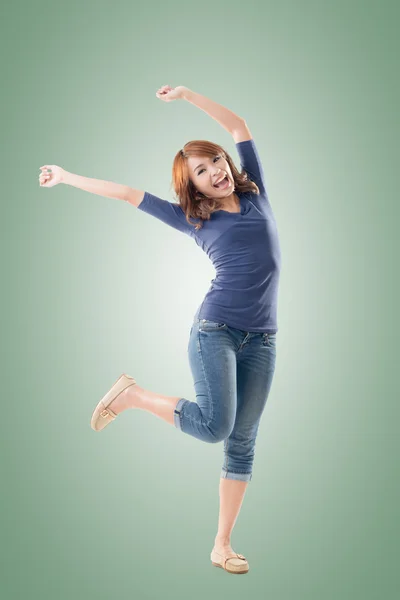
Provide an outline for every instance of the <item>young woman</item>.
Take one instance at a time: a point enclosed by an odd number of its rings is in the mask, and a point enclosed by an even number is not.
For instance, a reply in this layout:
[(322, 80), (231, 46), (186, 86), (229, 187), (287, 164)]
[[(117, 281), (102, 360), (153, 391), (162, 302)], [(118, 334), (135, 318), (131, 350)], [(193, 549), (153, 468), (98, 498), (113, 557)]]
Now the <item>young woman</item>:
[(203, 140), (189, 141), (175, 156), (173, 166), (173, 184), (180, 203), (171, 203), (152, 194), (115, 183), (88, 178), (70, 173), (55, 165), (43, 165), (39, 180), (41, 186), (48, 188), (62, 182), (102, 196), (124, 200), (190, 237), (208, 254), (216, 270), (216, 277), (194, 317), (189, 339), (188, 354), (194, 381), (196, 402), (183, 398), (160, 395), (140, 387), (132, 376), (122, 374), (95, 408), (90, 425), (99, 432), (127, 408), (136, 408), (148, 411), (174, 426), (182, 432), (208, 443), (224, 442), (224, 458), (219, 485), (220, 506), (218, 529), (211, 555), (212, 564), (232, 573), (245, 573), (250, 569), (246, 558), (231, 548), (231, 534), (239, 513), (248, 483), (251, 479), (257, 432), (273, 379), (276, 358), (277, 300), (281, 257), (276, 223), (267, 194), (264, 173), (255, 143), (244, 119), (209, 99), (183, 86), (173, 88), (165, 85), (156, 92), (157, 98), (166, 102), (179, 99), (186, 100), (203, 110), (222, 125), (233, 136), (241, 163), (241, 172), (237, 169), (228, 153), (219, 145)]

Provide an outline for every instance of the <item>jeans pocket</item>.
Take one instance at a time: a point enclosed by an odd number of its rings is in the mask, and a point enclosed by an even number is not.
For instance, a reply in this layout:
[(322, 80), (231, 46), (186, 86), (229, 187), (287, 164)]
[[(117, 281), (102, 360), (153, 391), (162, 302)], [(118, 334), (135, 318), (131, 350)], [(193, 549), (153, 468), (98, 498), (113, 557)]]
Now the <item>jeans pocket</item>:
[(222, 322), (217, 322), (205, 319), (201, 319), (199, 322), (199, 330), (202, 331), (207, 331), (224, 330), (228, 328), (228, 325)]
[(263, 334), (263, 345), (266, 346), (273, 348), (276, 348), (276, 333), (267, 333), (267, 332)]

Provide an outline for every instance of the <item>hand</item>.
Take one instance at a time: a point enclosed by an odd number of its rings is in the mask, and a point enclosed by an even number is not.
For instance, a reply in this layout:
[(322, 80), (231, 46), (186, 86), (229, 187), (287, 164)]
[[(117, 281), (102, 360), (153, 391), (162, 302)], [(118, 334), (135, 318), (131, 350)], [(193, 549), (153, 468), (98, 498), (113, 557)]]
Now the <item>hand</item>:
[[(40, 187), (52, 187), (62, 182), (65, 171), (60, 167), (56, 165), (45, 165), (39, 168), (43, 170), (39, 176)], [(49, 173), (47, 172), (47, 168), (52, 171)]]
[(164, 85), (156, 92), (156, 96), (160, 99), (166, 101), (164, 102), (169, 102), (178, 99), (182, 99), (184, 92), (189, 89), (184, 86), (177, 86), (175, 89), (168, 85)]

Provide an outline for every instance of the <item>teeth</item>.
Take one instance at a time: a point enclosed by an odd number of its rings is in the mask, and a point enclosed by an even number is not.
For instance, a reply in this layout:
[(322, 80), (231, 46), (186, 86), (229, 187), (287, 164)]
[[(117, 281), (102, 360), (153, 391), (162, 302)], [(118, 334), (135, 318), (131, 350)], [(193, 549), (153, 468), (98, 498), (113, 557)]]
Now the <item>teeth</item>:
[(223, 176), (225, 177), (221, 177), (223, 178), (221, 179), (214, 184), (215, 185), (219, 184), (220, 182), (224, 180), (226, 176)]

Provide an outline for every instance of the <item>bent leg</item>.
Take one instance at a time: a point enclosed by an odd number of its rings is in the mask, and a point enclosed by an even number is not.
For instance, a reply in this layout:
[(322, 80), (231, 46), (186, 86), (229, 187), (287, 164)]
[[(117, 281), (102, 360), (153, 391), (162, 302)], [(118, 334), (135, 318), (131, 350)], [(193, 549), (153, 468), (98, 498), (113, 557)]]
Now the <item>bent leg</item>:
[(196, 396), (196, 403), (183, 398), (179, 400), (175, 409), (175, 424), (178, 429), (203, 441), (216, 443), (223, 440), (231, 433), (236, 415), (236, 354), (233, 340), (229, 334), (226, 326), (220, 327), (208, 320), (206, 325), (201, 321), (194, 321), (190, 334), (188, 349), (189, 361), (193, 377)]

